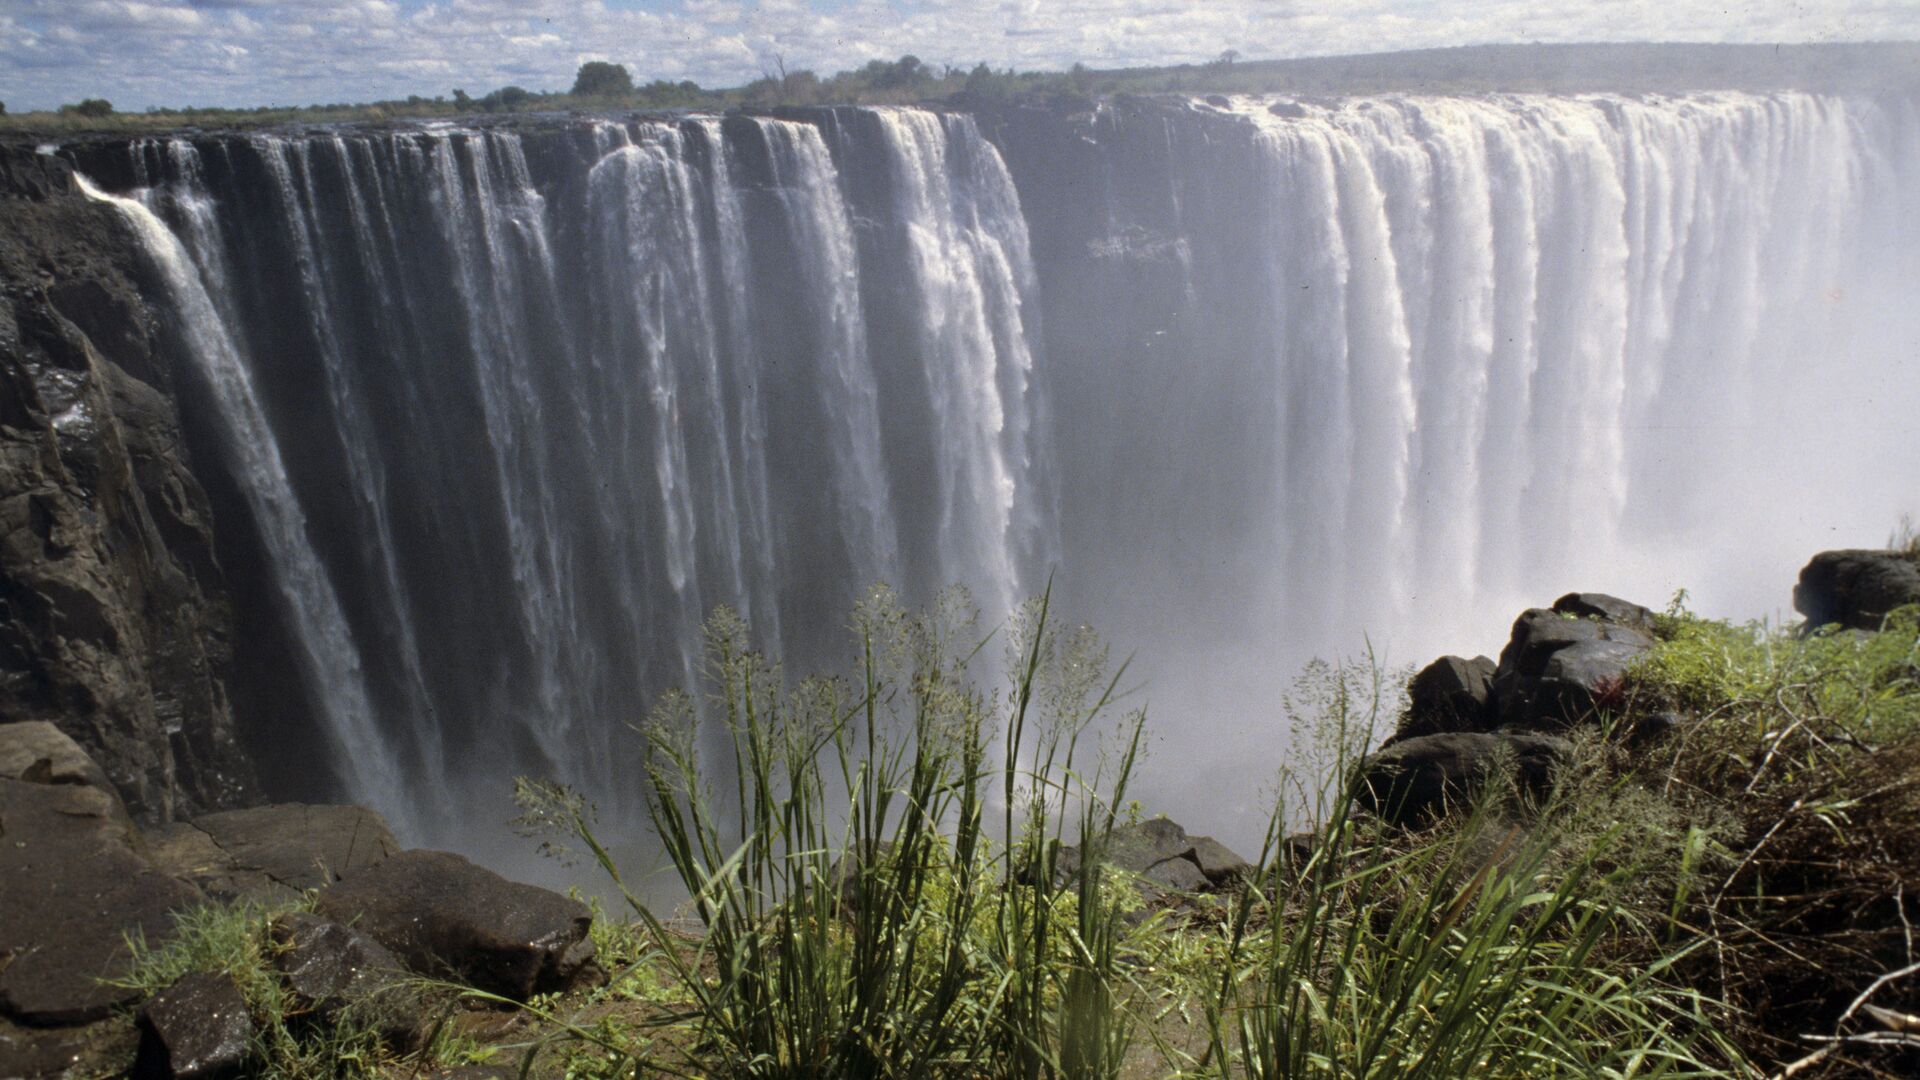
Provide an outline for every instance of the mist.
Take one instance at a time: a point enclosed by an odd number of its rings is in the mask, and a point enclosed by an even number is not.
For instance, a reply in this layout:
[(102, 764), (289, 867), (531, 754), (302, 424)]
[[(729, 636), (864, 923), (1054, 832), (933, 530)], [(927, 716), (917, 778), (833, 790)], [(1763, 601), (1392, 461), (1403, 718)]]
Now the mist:
[(1021, 599), (1053, 586), (1056, 610), (1107, 635), (1153, 736), (1137, 791), (1144, 805), (1238, 844), (1259, 835), (1279, 768), (1296, 759), (1283, 700), (1308, 660), (1370, 654), (1389, 671), (1444, 653), (1497, 653), (1513, 614), (1572, 590), (1608, 591), (1657, 608), (1683, 588), (1694, 611), (1733, 619), (1783, 618), (1794, 571), (1817, 549), (1878, 543), (1920, 500), (1920, 446), (1901, 430), (1920, 410), (1920, 101), (1909, 90), (1687, 92), (1118, 100), (1091, 111), (843, 108), (748, 116), (189, 137), (76, 150), (82, 171), (123, 196), (165, 278), (191, 380), (187, 424), (226, 532), (222, 556), (244, 601), (235, 698), (251, 712), (269, 787), (293, 795), (345, 795), (381, 810), (409, 840), (519, 862), (502, 824), (514, 775), (543, 775), (580, 787), (622, 832), (639, 833), (636, 721), (657, 693), (700, 677), (700, 621), (715, 604), (735, 607), (794, 674), (844, 665), (851, 604), (876, 580), (923, 604), (947, 585), (965, 585), (991, 628)]

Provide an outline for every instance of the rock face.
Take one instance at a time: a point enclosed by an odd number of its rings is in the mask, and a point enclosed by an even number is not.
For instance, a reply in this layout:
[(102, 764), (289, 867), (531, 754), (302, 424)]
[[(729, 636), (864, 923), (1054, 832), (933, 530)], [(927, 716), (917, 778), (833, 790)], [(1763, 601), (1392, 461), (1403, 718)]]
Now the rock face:
[(1793, 594), (1794, 608), (1806, 617), (1809, 630), (1834, 625), (1849, 629), (1878, 631), (1886, 615), (1895, 608), (1920, 602), (1920, 554), (1891, 551), (1861, 550), (1837, 550), (1817, 554), (1801, 572)]
[(416, 850), (399, 853), (349, 875), (321, 894), (315, 910), (319, 916), (352, 926), (387, 947), (416, 972), (440, 975), (451, 974), (471, 985), (521, 1001), (537, 993), (564, 990), (589, 969), (594, 950), (588, 935), (591, 917), (584, 904), (544, 889), (512, 882), (450, 853)]
[(46, 720), (73, 737), (104, 770), (137, 820), (161, 823), (178, 814), (245, 804), (254, 798), (253, 774), (236, 742), (224, 681), (231, 621), (214, 549), (206, 495), (190, 471), (167, 373), (154, 348), (150, 317), (140, 297), (134, 246), (111, 211), (83, 199), (64, 164), (16, 145), (0, 150), (0, 389), (0, 724)]
[(1366, 764), (1360, 802), (1396, 825), (1418, 825), (1470, 800), (1482, 786), (1491, 782), (1513, 783), (1524, 793), (1537, 796), (1549, 790), (1555, 767), (1569, 758), (1572, 747), (1566, 739), (1551, 735), (1505, 732), (1454, 732), (1413, 737), (1392, 744), (1370, 758)]
[(400, 845), (378, 813), (359, 806), (287, 803), (209, 814), (152, 830), (147, 835), (150, 858), (170, 873), (194, 884), (210, 897), (220, 900), (293, 901), (308, 889), (325, 887), (398, 851)]
[(143, 1038), (133, 1074), (140, 1080), (227, 1080), (243, 1075), (251, 1055), (252, 1024), (245, 1000), (233, 981), (223, 974), (191, 973), (149, 1001), (139, 1014)]

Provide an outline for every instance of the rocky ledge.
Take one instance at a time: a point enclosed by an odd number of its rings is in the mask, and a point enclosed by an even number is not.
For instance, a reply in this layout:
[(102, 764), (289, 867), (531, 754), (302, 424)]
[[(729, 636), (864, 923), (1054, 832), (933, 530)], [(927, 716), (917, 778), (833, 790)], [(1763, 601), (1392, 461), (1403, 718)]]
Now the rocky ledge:
[[(240, 1076), (254, 1047), (245, 1004), (231, 980), (217, 973), (191, 973), (149, 1000), (127, 982), (135, 939), (155, 946), (176, 932), (176, 915), (209, 902), (249, 902), (313, 908), (281, 916), (272, 929), (285, 988), (317, 1022), (374, 995), (407, 995), (414, 975), (450, 979), (514, 1001), (571, 987), (595, 974), (588, 908), (576, 900), (506, 879), (449, 853), (403, 850), (378, 815), (359, 807), (281, 804), (222, 812), (146, 831), (139, 829), (102, 769), (72, 740), (48, 722), (0, 724), (0, 995), (0, 1078), (86, 1073), (192, 1077)], [(400, 1049), (412, 1049), (434, 1018), (422, 1008), (383, 1002), (381, 1036)]]

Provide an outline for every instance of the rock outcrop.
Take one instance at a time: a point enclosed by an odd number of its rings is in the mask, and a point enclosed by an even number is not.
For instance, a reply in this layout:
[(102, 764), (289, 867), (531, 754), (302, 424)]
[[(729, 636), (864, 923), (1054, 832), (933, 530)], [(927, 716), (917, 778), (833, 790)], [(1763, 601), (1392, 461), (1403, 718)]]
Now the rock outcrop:
[(1878, 631), (1888, 613), (1905, 605), (1920, 604), (1920, 553), (1888, 550), (1838, 550), (1819, 553), (1802, 570), (1793, 593), (1794, 608), (1806, 617), (1808, 630), (1831, 626), (1867, 631)]
[(1646, 607), (1600, 593), (1569, 593), (1546, 609), (1530, 609), (1519, 616), (1497, 663), (1486, 658), (1442, 657), (1421, 670), (1408, 684), (1409, 703), (1392, 738), (1365, 763), (1361, 798), (1367, 807), (1397, 823), (1415, 825), (1464, 802), (1490, 781), (1508, 784), (1525, 794), (1538, 795), (1549, 789), (1554, 770), (1566, 761), (1573, 746), (1559, 733), (1598, 720), (1605, 711), (1622, 703), (1629, 667), (1655, 644), (1655, 618)]
[(328, 886), (345, 875), (374, 864), (402, 848), (380, 815), (354, 805), (313, 805), (289, 803), (209, 814), (154, 829), (146, 834), (150, 858), (169, 873), (197, 886), (210, 898), (223, 901), (248, 900), (272, 902), (297, 900), (306, 890)]
[(1534, 798), (1550, 790), (1555, 769), (1569, 759), (1573, 744), (1556, 735), (1514, 732), (1454, 732), (1420, 736), (1396, 742), (1369, 758), (1359, 796), (1362, 805), (1395, 824), (1418, 825), (1472, 800), (1488, 783), (1505, 783)]
[(0, 146), (0, 314), (0, 724), (42, 719), (64, 730), (100, 765), (136, 819), (150, 824), (188, 813), (247, 804), (256, 797), (252, 771), (239, 748), (224, 681), (231, 618), (216, 558), (207, 498), (193, 473), (138, 281), (137, 249), (111, 211), (80, 196), (66, 164), (19, 146)]
[(452, 976), (481, 989), (519, 1001), (539, 993), (565, 990), (589, 970), (595, 949), (588, 936), (592, 916), (584, 904), (544, 889), (513, 882), (451, 853), (412, 849), (350, 874), (320, 894), (315, 910), (317, 915), (351, 926), (378, 941), (415, 971)]
[[(105, 1017), (115, 1007), (135, 1000), (133, 992), (106, 981), (125, 972), (130, 934), (157, 941), (170, 931), (173, 913), (202, 900), (198, 890), (167, 875), (143, 857), (139, 837), (114, 792), (95, 783), (59, 781), (47, 770), (32, 765), (19, 777), (0, 775), (0, 950), (0, 1014), (17, 1023), (42, 1027), (80, 1024)], [(46, 756), (17, 753), (20, 742), (0, 727), (0, 761), (27, 757), (68, 762), (65, 774), (83, 777), (89, 772), (77, 747), (43, 731), (29, 733)]]
[[(1210, 836), (1190, 836), (1181, 825), (1162, 816), (1135, 823), (1116, 825), (1101, 856), (1107, 864), (1134, 874), (1145, 883), (1181, 892), (1199, 892), (1223, 886), (1253, 869), (1248, 862)], [(1083, 854), (1078, 846), (1066, 846), (1059, 855), (1058, 870), (1063, 879), (1070, 879), (1080, 868)]]

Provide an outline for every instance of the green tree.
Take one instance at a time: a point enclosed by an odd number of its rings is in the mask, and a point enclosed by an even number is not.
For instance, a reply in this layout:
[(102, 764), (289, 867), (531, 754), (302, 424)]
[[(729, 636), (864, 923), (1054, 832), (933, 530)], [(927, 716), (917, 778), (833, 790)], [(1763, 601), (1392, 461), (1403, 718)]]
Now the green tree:
[(628, 71), (623, 65), (600, 61), (589, 61), (579, 67), (571, 93), (576, 96), (610, 97), (625, 96), (632, 93), (634, 88), (632, 79)]
[(104, 99), (90, 98), (74, 104), (68, 104), (60, 106), (60, 112), (64, 114), (76, 114), (84, 117), (97, 118), (113, 115), (114, 109), (110, 102)]
[(525, 89), (517, 86), (510, 85), (491, 92), (480, 100), (480, 107), (489, 112), (516, 110), (531, 100), (534, 95)]
[(471, 110), (474, 106), (474, 101), (464, 89), (454, 88), (451, 93), (456, 109), (462, 112)]

